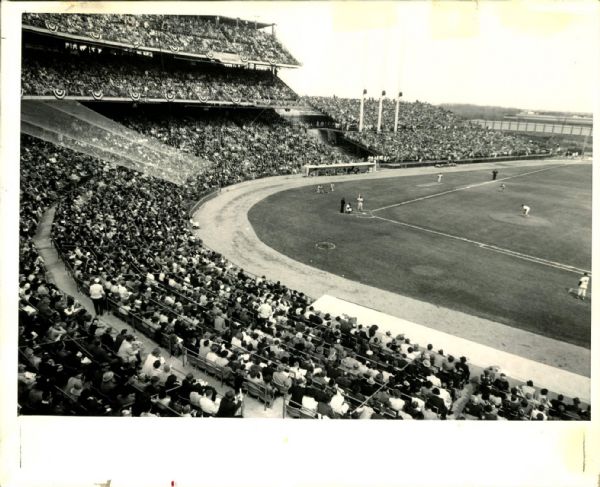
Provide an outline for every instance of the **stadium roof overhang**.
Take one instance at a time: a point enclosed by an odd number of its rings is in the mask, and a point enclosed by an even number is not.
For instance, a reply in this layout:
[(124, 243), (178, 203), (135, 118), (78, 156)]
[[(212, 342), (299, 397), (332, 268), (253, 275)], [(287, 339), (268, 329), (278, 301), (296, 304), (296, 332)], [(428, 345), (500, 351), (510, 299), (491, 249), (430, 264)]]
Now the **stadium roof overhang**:
[(292, 64), (277, 63), (273, 63), (263, 60), (255, 60), (244, 57), (242, 54), (236, 53), (209, 51), (201, 54), (182, 51), (179, 47), (173, 46), (166, 46), (160, 48), (140, 45), (135, 43), (127, 43), (88, 36), (53, 31), (36, 26), (22, 25), (23, 31), (70, 41), (74, 41), (102, 47), (108, 47), (133, 51), (150, 52), (154, 54), (162, 54), (177, 55), (178, 58), (193, 60), (211, 62), (217, 62), (239, 66), (246, 66), (250, 65), (261, 66), (269, 66), (279, 68), (299, 68), (301, 64), (296, 65)]

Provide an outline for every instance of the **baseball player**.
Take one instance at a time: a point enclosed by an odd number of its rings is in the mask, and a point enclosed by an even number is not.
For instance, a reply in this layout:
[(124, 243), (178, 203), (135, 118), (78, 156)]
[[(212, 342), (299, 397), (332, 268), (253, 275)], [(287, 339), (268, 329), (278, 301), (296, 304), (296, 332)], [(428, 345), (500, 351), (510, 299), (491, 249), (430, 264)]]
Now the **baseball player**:
[(577, 297), (582, 300), (586, 299), (585, 298), (589, 282), (589, 277), (587, 272), (582, 275), (579, 280), (578, 287)]
[(363, 211), (363, 205), (364, 199), (360, 193), (359, 194), (357, 198), (357, 211)]

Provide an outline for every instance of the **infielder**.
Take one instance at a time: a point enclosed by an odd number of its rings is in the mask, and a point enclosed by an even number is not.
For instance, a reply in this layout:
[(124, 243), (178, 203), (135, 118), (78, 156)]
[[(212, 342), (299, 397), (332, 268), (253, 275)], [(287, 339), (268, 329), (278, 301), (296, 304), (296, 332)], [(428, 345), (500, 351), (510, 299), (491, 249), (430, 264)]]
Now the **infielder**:
[(522, 206), (522, 216), (527, 217), (528, 217), (530, 211), (530, 207), (524, 204)]
[(440, 172), (437, 177), (437, 183), (441, 183), (442, 178), (442, 174)]
[(586, 294), (589, 282), (589, 277), (587, 272), (583, 274), (583, 275), (579, 280), (577, 297), (584, 301)]

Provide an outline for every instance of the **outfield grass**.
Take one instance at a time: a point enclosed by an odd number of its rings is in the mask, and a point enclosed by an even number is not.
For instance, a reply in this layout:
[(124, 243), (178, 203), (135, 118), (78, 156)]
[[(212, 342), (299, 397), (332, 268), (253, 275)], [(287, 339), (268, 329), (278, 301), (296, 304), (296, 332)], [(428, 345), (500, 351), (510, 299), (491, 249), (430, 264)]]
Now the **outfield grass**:
[[(363, 283), (586, 347), (590, 347), (590, 304), (576, 300), (567, 293), (567, 288), (577, 286), (577, 274), (495, 252), (472, 243), (400, 225), (394, 222), (403, 222), (588, 270), (591, 264), (591, 166), (581, 166), (557, 167), (527, 175), (538, 168), (501, 168), (499, 178), (518, 176), (504, 181), (507, 187), (505, 192), (498, 191), (499, 182), (479, 185), (492, 179), (489, 171), (455, 172), (444, 174), (441, 185), (433, 175), (372, 180), (360, 179), (338, 184), (334, 193), (316, 194), (314, 186), (285, 191), (271, 196), (254, 206), (249, 213), (249, 218), (259, 238), (274, 249), (301, 262)], [(339, 214), (340, 200), (343, 195), (354, 205), (359, 191), (365, 196), (365, 210), (378, 208), (474, 184), (472, 188), (374, 212), (385, 220)], [(522, 202), (531, 206), (531, 218), (527, 220), (517, 216)], [(319, 250), (314, 246), (319, 242), (332, 242), (336, 247), (332, 250)]]

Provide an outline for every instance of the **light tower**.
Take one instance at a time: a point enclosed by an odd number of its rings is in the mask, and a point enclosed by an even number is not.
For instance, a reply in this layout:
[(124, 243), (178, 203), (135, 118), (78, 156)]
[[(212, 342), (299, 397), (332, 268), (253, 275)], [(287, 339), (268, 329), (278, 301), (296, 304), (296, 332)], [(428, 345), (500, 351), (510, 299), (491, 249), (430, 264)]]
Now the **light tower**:
[(380, 97), (379, 102), (378, 120), (377, 127), (377, 133), (380, 133), (381, 131), (382, 112), (383, 106), (383, 98), (384, 98), (386, 94), (385, 90), (383, 90)]
[(396, 101), (395, 118), (394, 127), (394, 131), (395, 133), (397, 132), (399, 113), (399, 107), (400, 99), (402, 96), (403, 95), (401, 91), (398, 94)]
[(359, 132), (362, 132), (363, 128), (364, 120), (364, 100), (366, 93), (367, 95), (367, 90), (363, 89), (362, 95), (360, 103), (359, 122)]

